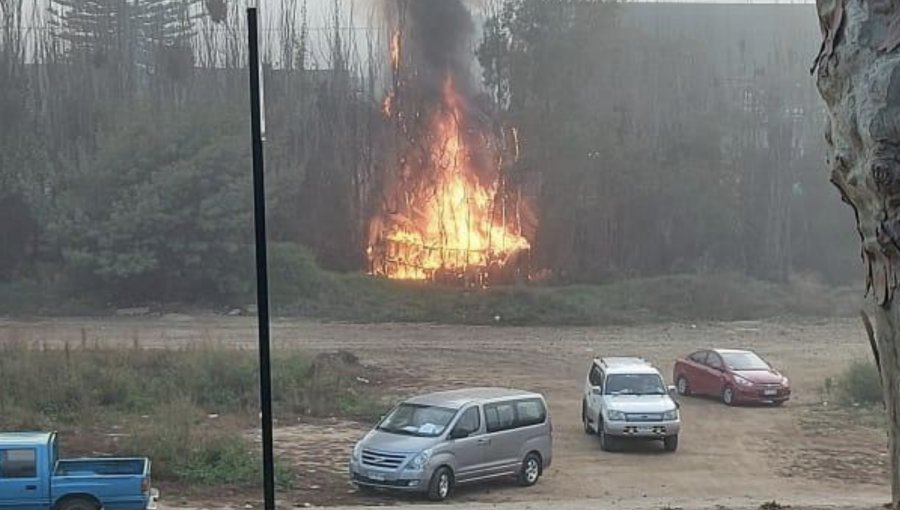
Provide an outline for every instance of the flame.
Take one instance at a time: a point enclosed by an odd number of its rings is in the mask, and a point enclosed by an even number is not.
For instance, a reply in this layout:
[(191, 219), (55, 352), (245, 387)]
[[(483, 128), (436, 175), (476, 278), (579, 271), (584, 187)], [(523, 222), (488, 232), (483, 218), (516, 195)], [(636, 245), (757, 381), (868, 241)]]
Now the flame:
[(401, 33), (399, 29), (395, 29), (392, 35), (390, 43), (390, 53), (392, 70), (396, 73), (400, 66), (401, 56)]
[(393, 113), (393, 105), (394, 97), (392, 93), (385, 96), (382, 106), (382, 110), (383, 114), (387, 117), (391, 117)]
[[(433, 112), (425, 139), (429, 145), (425, 162), (408, 157), (403, 160), (419, 161), (425, 168), (413, 169), (412, 175), (427, 176), (427, 186), (412, 185), (402, 192), (409, 194), (413, 189), (408, 215), (388, 218), (383, 222), (387, 224), (380, 233), (381, 247), (378, 251), (371, 246), (367, 250), (374, 273), (397, 279), (424, 280), (433, 278), (440, 269), (458, 275), (474, 270), (484, 272), (488, 267), (505, 265), (513, 254), (530, 248), (529, 242), (515, 229), (504, 223), (506, 214), (497, 219), (499, 179), (486, 186), (480, 182), (473, 161), (470, 137), (464, 137), (461, 122), (464, 117), (464, 100), (456, 90), (452, 78), (448, 76), (444, 82), (442, 104)], [(392, 96), (388, 95), (384, 104), (385, 113), (391, 115)]]

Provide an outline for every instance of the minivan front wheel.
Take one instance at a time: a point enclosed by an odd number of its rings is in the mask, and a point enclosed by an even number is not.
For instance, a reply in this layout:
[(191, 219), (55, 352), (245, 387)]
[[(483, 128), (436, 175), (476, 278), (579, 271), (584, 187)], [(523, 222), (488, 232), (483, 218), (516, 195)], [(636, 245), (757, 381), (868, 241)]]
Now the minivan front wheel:
[(451, 471), (448, 467), (444, 466), (437, 469), (434, 473), (429, 484), (428, 493), (428, 498), (432, 501), (444, 501), (450, 495), (453, 485), (453, 476)]
[(538, 480), (542, 473), (542, 464), (540, 456), (533, 452), (526, 456), (522, 464), (518, 478), (519, 485), (526, 487), (534, 485)]

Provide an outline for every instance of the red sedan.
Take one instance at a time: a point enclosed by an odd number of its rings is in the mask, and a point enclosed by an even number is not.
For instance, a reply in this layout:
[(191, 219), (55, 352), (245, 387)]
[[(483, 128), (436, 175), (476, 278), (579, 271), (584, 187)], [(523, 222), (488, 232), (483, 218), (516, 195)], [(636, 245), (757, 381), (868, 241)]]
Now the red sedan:
[(675, 362), (673, 378), (680, 395), (705, 395), (720, 398), (727, 406), (742, 403), (761, 403), (779, 405), (788, 400), (791, 394), (789, 380), (754, 352), (745, 350), (712, 349), (697, 351)]

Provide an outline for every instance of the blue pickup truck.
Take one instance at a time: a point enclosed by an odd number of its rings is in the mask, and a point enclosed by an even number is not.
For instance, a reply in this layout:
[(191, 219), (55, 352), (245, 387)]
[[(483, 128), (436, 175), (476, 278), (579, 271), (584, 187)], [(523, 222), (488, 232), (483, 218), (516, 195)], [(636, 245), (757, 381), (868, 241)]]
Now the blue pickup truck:
[(150, 487), (150, 461), (146, 458), (110, 458), (60, 459), (56, 433), (0, 433), (0, 510), (153, 510), (157, 508), (158, 492)]

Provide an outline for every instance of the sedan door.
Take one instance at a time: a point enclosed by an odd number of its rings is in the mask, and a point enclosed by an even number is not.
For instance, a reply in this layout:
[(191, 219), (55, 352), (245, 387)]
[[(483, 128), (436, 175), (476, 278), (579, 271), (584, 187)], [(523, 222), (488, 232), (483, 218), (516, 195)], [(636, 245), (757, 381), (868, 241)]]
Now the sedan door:
[(697, 395), (704, 395), (708, 394), (708, 388), (710, 384), (708, 368), (706, 365), (708, 351), (697, 351), (686, 357), (682, 364), (683, 374), (687, 381), (690, 393)]
[(705, 392), (707, 395), (719, 397), (723, 391), (726, 377), (725, 372), (725, 365), (720, 355), (710, 350), (705, 367)]

